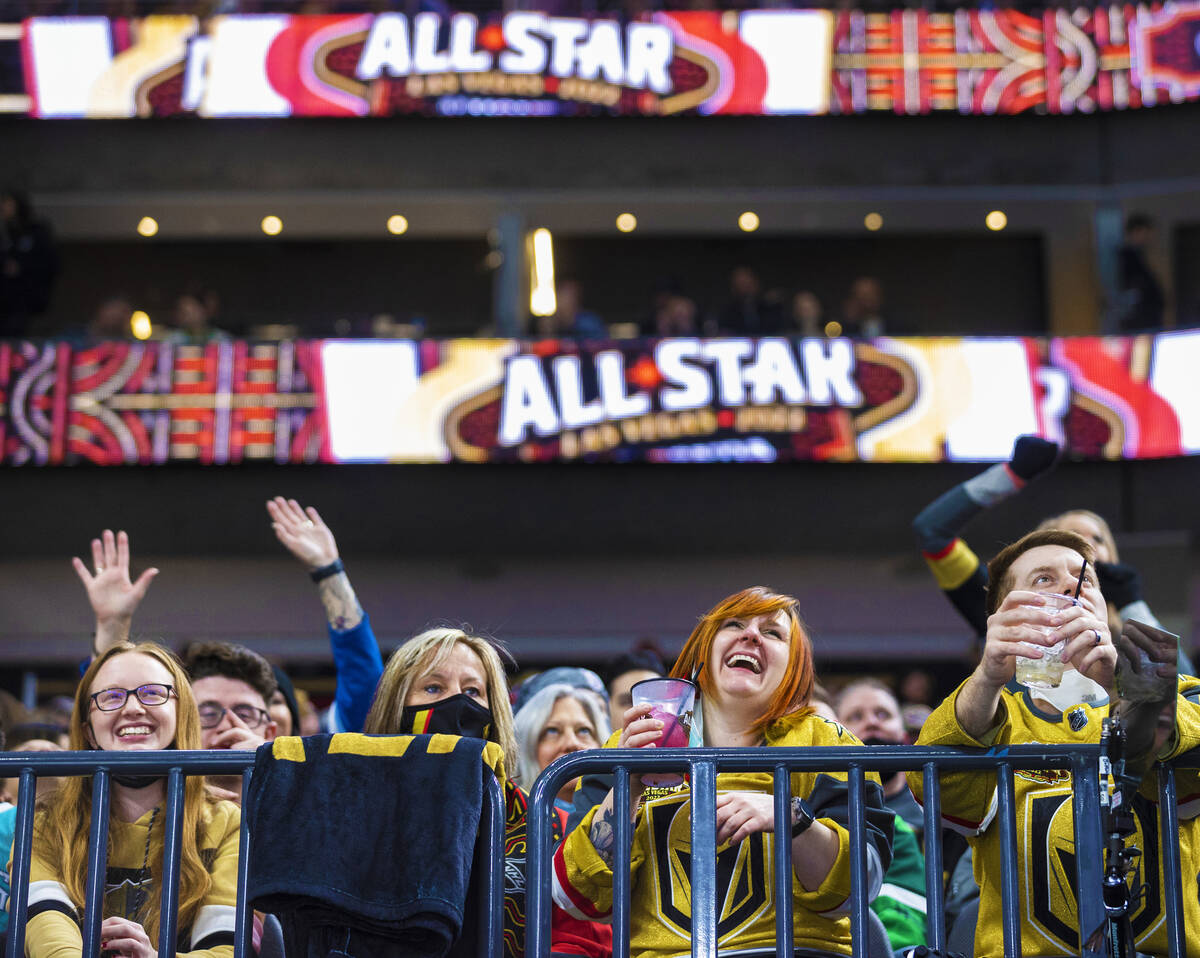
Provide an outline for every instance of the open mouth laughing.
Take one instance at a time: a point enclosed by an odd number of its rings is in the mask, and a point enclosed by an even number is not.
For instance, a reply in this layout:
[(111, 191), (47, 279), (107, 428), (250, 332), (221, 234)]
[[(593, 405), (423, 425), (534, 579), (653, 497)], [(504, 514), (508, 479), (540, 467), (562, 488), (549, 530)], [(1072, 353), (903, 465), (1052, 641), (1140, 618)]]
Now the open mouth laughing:
[(761, 674), (763, 670), (763, 663), (753, 655), (744, 651), (738, 651), (727, 657), (724, 664), (729, 668), (734, 669), (746, 670), (756, 675)]

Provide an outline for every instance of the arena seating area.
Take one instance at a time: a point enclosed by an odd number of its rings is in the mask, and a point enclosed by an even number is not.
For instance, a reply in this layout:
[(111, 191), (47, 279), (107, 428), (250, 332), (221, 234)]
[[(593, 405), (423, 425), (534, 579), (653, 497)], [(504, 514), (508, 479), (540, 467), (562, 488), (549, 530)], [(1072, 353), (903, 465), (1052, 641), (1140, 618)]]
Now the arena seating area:
[(898, 3), (409, 3), (261, 0), (0, 0), (0, 764), (0, 942), (5, 958), (371, 958), (384, 955), (510, 958), (1187, 957), (1200, 931), (1200, 681), (1195, 674), (1200, 597), (1200, 129), (1199, 0), (1156, 6)]

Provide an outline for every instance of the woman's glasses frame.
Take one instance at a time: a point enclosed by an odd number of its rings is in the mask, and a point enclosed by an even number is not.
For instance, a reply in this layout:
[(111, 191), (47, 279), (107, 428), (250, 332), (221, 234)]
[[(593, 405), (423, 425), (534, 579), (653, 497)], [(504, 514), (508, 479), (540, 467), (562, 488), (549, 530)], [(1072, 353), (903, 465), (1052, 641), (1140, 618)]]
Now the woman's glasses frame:
[(98, 710), (108, 712), (117, 711), (124, 707), (130, 694), (134, 694), (139, 703), (146, 707), (159, 707), (166, 704), (175, 692), (174, 686), (164, 683), (148, 683), (134, 689), (116, 688), (105, 689), (89, 695)]

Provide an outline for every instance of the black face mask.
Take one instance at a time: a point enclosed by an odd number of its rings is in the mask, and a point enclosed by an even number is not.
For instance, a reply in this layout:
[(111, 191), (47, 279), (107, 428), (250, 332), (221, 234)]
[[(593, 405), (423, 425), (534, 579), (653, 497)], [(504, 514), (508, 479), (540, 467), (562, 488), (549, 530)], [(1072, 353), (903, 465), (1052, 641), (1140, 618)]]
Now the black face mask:
[[(112, 781), (128, 788), (135, 789), (145, 788), (156, 782), (165, 780), (165, 776), (159, 775), (137, 775), (130, 773), (118, 774), (114, 773), (110, 776)], [(88, 741), (86, 750), (103, 750)], [(174, 741), (167, 746), (168, 750), (177, 749)], [(91, 727), (89, 722), (87, 727)]]
[(147, 787), (157, 782), (165, 780), (163, 776), (147, 775), (115, 774), (114, 772), (111, 777), (114, 782), (131, 789), (138, 789)]
[(445, 734), (484, 739), (488, 738), (493, 718), (491, 711), (467, 694), (458, 694), (431, 704), (405, 707), (401, 716), (401, 733), (422, 734)]

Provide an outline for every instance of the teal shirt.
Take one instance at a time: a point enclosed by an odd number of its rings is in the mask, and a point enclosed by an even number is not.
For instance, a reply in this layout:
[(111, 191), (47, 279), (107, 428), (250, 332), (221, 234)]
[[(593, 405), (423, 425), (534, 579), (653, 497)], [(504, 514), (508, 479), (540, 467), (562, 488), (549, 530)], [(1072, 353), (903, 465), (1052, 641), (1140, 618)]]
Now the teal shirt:
[[(17, 812), (16, 806), (6, 805), (0, 811), (0, 853), (4, 855), (3, 862), (10, 860), (14, 838)], [(8, 913), (10, 893), (9, 876), (6, 868), (0, 866), (0, 935), (7, 931), (9, 919)]]

